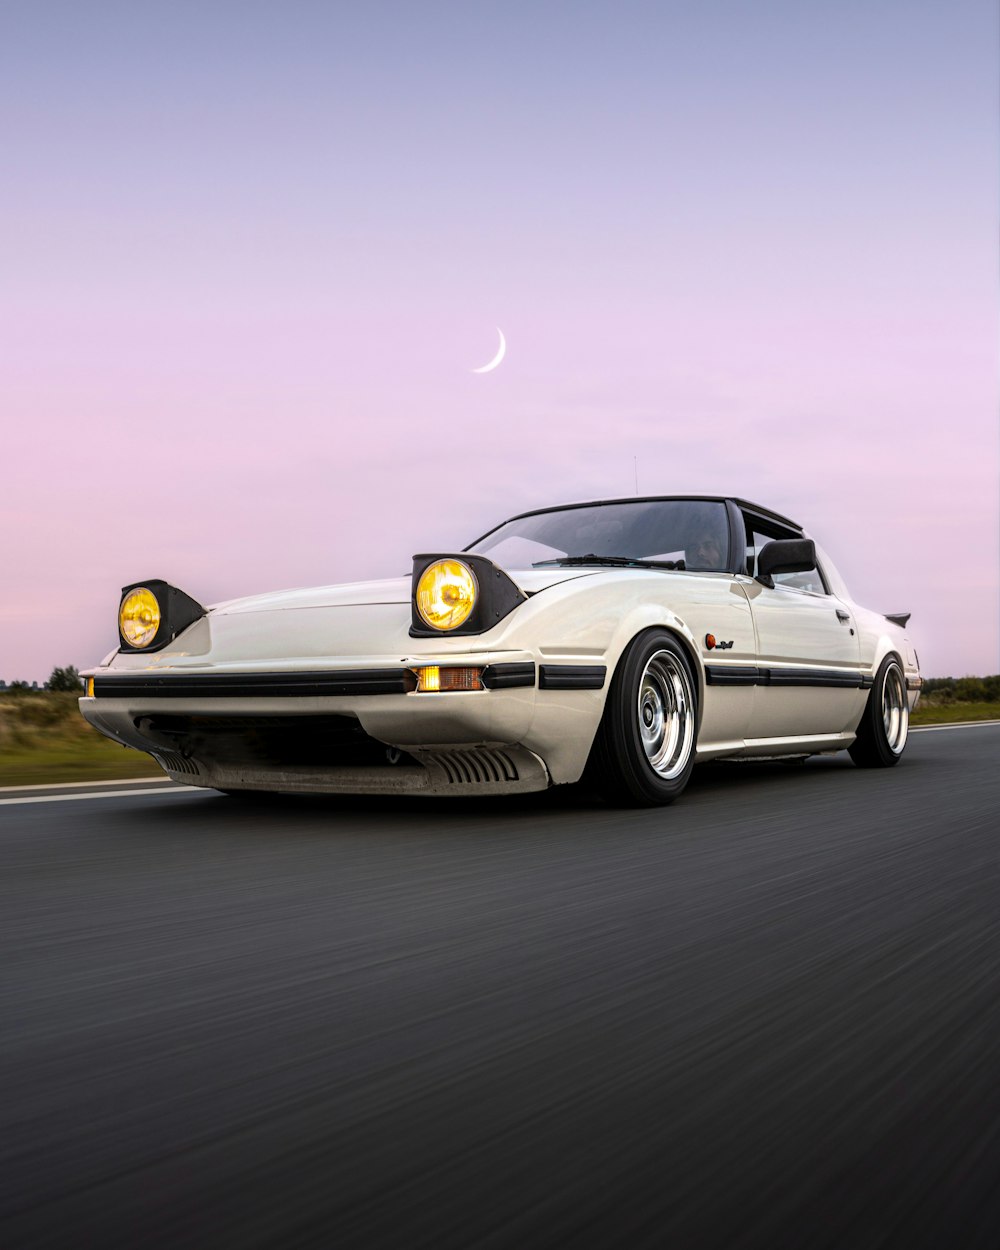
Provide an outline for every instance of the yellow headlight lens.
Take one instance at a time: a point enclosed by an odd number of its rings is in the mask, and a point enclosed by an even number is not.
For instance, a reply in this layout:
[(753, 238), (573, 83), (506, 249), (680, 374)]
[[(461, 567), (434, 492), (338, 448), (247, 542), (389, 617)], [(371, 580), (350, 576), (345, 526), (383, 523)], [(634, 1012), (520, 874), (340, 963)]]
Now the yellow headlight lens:
[(161, 613), (159, 604), (155, 596), (148, 588), (142, 587), (130, 591), (121, 604), (119, 615), (119, 625), (122, 636), (132, 647), (141, 648), (147, 646), (155, 639), (161, 620)]
[(416, 604), (420, 616), (427, 625), (437, 630), (451, 630), (459, 627), (467, 620), (475, 605), (478, 589), (474, 573), (463, 561), (446, 559), (431, 564), (422, 574), (418, 582), (416, 594)]

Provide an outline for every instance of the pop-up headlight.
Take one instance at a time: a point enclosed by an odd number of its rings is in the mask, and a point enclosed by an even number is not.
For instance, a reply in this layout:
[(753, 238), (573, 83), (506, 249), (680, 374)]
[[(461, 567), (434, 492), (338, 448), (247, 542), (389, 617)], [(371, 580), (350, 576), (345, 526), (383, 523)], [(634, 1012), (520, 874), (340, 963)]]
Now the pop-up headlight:
[(123, 587), (118, 619), (121, 651), (159, 651), (196, 620), (205, 615), (206, 609), (186, 594), (160, 579), (152, 579)]
[(426, 637), (444, 634), (463, 635), (484, 633), (528, 598), (505, 572), (487, 558), (481, 555), (437, 553), (414, 555), (413, 560), (411, 637)]

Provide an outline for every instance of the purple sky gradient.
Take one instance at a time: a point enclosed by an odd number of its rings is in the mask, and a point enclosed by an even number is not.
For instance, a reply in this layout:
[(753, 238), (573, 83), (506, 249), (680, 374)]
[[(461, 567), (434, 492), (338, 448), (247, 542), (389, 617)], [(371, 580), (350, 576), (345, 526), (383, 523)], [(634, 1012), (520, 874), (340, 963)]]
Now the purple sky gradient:
[[(92, 665), (114, 646), (119, 587), (142, 577), (165, 577), (205, 603), (263, 590), (407, 572), (413, 551), (460, 547), (510, 513), (552, 502), (632, 494), (636, 456), (641, 493), (736, 492), (796, 517), (831, 551), (859, 602), (888, 611), (913, 610), (912, 631), (927, 675), (998, 672), (998, 30), (993, 0), (948, 4), (506, 4), (46, 4), (8, 5), (0, 29), (0, 94), (5, 183), (0, 208), (0, 679), (44, 680), (54, 664)], [(493, 374), (471, 373), (495, 354), (497, 324), (508, 338), (507, 358)]]

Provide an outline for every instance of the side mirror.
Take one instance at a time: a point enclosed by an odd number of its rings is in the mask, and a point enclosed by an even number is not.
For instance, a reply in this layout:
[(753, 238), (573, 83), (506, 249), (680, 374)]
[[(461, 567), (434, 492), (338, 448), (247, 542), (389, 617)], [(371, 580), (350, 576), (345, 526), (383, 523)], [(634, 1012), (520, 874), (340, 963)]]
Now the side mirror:
[(814, 541), (810, 539), (791, 539), (789, 540), (775, 540), (765, 544), (758, 554), (757, 561), (756, 580), (767, 586), (773, 586), (773, 573), (808, 571), (816, 567), (816, 554)]

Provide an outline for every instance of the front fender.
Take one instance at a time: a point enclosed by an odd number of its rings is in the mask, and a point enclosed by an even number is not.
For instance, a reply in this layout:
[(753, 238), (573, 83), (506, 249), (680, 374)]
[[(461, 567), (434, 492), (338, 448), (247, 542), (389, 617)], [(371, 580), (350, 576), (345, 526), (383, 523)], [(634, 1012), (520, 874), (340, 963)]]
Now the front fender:
[(605, 686), (599, 691), (546, 691), (537, 698), (531, 728), (523, 743), (547, 760), (554, 782), (576, 781), (582, 774), (604, 710), (614, 673), (632, 639), (651, 628), (667, 629), (679, 639), (688, 654), (697, 686), (701, 746), (710, 742), (714, 751), (741, 745), (749, 719), (752, 688), (706, 688), (705, 657), (710, 654), (705, 639), (710, 633), (727, 645), (717, 653), (730, 663), (754, 663), (755, 647), (752, 618), (746, 595), (732, 577), (699, 574), (655, 573), (645, 570), (617, 570), (597, 577), (583, 578), (541, 591), (514, 612), (491, 645), (534, 651), (540, 663), (606, 666)]

